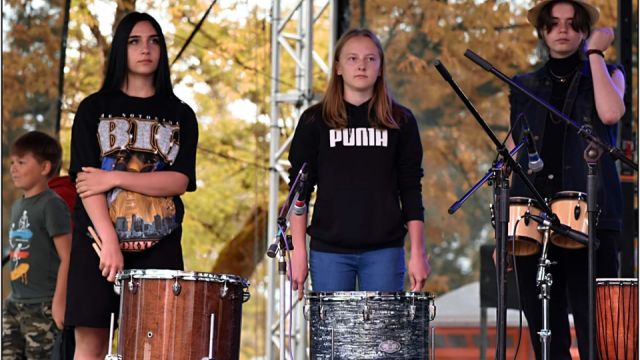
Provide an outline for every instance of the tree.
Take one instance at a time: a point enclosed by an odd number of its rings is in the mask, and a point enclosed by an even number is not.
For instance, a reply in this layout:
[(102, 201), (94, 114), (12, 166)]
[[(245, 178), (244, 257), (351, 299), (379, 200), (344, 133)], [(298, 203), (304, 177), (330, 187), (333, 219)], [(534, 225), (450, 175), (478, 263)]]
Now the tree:
[[(59, 68), (60, 43), (63, 16), (64, 0), (55, 0), (38, 4), (24, 0), (4, 0), (3, 23), (6, 19), (7, 28), (3, 41), (3, 52), (2, 143), (2, 153), (8, 154), (11, 143), (18, 137), (28, 131), (37, 129), (54, 135), (56, 118), (58, 110), (58, 74), (55, 70)], [(3, 220), (10, 217), (10, 207), (14, 200), (21, 195), (19, 191), (15, 191), (10, 178), (9, 165), (9, 156), (4, 156), (2, 163), (3, 204), (2, 209)], [(7, 233), (9, 222), (5, 221), (2, 228), (3, 235)]]

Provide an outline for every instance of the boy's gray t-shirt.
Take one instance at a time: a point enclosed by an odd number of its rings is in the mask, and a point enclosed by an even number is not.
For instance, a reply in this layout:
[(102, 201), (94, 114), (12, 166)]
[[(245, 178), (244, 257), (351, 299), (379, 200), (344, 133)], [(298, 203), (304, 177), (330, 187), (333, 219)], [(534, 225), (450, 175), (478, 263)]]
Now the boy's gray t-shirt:
[(51, 301), (54, 295), (58, 270), (60, 262), (53, 240), (55, 236), (71, 233), (71, 220), (70, 213), (66, 204), (53, 190), (48, 189), (39, 194), (28, 198), (21, 197), (12, 205), (9, 236), (10, 250), (10, 261), (9, 259), (11, 293), (9, 298), (14, 301), (24, 303), (35, 303)]

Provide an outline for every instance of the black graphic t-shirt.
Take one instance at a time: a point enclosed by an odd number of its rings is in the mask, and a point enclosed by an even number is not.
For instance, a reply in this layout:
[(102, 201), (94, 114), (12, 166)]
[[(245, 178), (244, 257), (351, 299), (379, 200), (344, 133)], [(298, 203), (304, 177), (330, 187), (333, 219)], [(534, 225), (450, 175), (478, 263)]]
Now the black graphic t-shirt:
[[(196, 118), (191, 108), (174, 96), (169, 98), (158, 95), (146, 98), (131, 97), (121, 92), (111, 94), (96, 93), (88, 97), (80, 104), (73, 126), (70, 173), (73, 179), (85, 167), (94, 167), (109, 171), (113, 170), (138, 172), (175, 171), (186, 175), (189, 180), (187, 191), (195, 191), (195, 161), (198, 132)], [(179, 196), (169, 197), (155, 197), (116, 188), (106, 194), (110, 216), (120, 241), (133, 244), (142, 241), (153, 243), (168, 236), (181, 224), (184, 213), (184, 206)], [(82, 203), (77, 201), (75, 220), (81, 236), (86, 236), (86, 229), (90, 222)]]

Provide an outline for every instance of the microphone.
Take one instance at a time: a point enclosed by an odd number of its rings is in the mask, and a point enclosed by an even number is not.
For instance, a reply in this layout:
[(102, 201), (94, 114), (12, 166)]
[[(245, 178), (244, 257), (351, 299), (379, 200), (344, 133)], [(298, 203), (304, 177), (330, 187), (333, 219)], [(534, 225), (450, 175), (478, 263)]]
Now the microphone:
[(526, 116), (522, 115), (523, 119), (523, 134), (527, 143), (527, 149), (529, 162), (528, 165), (529, 169), (534, 172), (538, 172), (543, 169), (544, 165), (542, 158), (540, 157), (535, 144)]
[(278, 248), (278, 239), (276, 239), (268, 248), (267, 253), (266, 251), (267, 256), (274, 259), (279, 249)]
[(585, 245), (588, 245), (588, 236), (581, 232), (574, 230), (570, 227), (561, 223), (552, 221), (547, 218), (545, 218), (527, 213), (525, 213), (524, 217), (527, 218), (527, 217), (532, 219), (539, 223), (549, 227), (552, 230), (561, 235), (572, 239), (573, 240)]
[(307, 175), (306, 168), (301, 170), (301, 172), (299, 176), (296, 193), (297, 192), (294, 203), (292, 207), (293, 214), (297, 216), (301, 216), (305, 214), (307, 210), (307, 205), (305, 201), (304, 193), (304, 189), (308, 174)]

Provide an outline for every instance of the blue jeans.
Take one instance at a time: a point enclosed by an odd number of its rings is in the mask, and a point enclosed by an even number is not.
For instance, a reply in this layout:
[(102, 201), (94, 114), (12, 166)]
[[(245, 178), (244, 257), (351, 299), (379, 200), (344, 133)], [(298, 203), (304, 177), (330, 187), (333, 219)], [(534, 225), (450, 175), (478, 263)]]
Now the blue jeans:
[(312, 291), (319, 292), (352, 291), (356, 290), (356, 279), (359, 291), (373, 291), (394, 292), (403, 291), (405, 267), (404, 250), (401, 246), (396, 248), (388, 248), (357, 253), (332, 253), (310, 250), (310, 266)]

